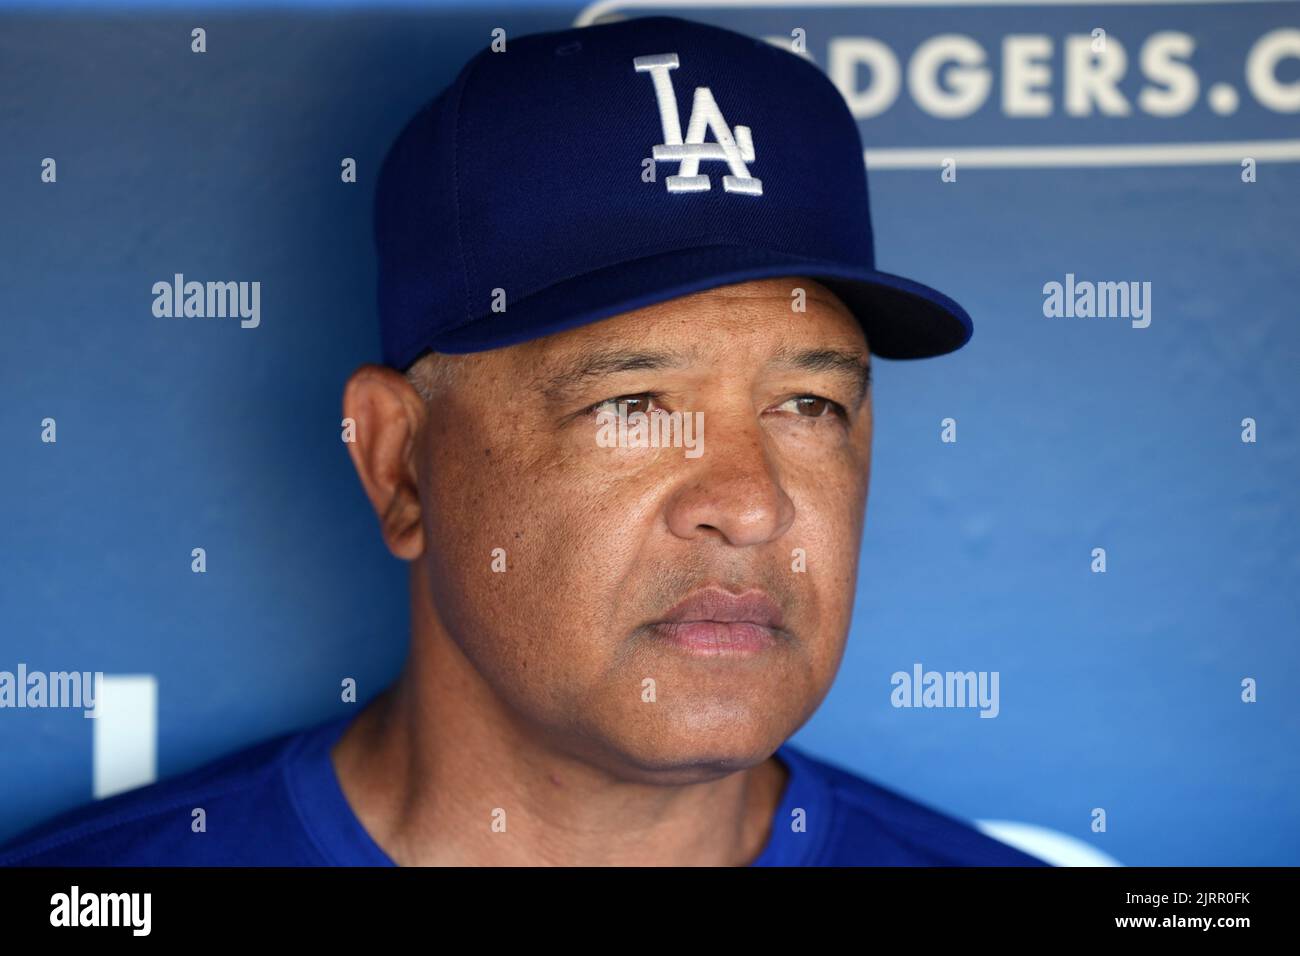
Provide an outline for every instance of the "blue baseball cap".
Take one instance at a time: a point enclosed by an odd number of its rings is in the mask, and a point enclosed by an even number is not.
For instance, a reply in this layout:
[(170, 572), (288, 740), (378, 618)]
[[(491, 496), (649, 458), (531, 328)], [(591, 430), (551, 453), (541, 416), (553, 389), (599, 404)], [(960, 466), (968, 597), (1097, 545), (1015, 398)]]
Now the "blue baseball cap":
[(678, 17), (652, 16), (512, 38), (499, 53), (487, 47), (466, 64), (453, 82), (408, 122), (385, 158), (376, 188), (375, 225), (384, 363), (405, 370), (427, 350), (463, 354), (521, 342), (705, 289), (763, 277), (807, 275), (834, 291), (861, 322), (871, 353), (887, 358), (918, 358), (950, 353), (970, 339), (972, 320), (956, 302), (918, 282), (876, 270), (865, 165), (858, 127), (838, 89), (813, 62), (760, 39)]

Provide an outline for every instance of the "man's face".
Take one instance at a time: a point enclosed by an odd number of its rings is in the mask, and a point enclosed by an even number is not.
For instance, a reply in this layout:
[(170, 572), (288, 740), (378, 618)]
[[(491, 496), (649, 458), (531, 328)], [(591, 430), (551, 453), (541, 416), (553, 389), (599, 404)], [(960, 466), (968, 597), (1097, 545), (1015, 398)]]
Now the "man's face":
[[(811, 279), (792, 278), (748, 282), (684, 297), (526, 343), (451, 359), (455, 373), (433, 402), (415, 450), (425, 544), (416, 581), (428, 588), (441, 625), (499, 697), (555, 746), (634, 779), (684, 783), (755, 765), (811, 717), (829, 689), (841, 659), (850, 619), (868, 484), (872, 425), (867, 346), (860, 326), (837, 298)], [(675, 411), (703, 423), (702, 454), (685, 447), (607, 447), (617, 432), (606, 424), (623, 402), (625, 412)], [(794, 288), (806, 290), (806, 312), (792, 309)]]

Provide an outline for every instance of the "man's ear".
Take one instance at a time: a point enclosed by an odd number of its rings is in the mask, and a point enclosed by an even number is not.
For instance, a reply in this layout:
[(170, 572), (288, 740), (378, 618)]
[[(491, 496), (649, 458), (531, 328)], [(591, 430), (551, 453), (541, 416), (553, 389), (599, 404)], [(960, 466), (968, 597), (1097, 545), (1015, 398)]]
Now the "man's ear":
[(425, 403), (405, 376), (390, 367), (368, 364), (360, 367), (348, 378), (343, 395), (343, 416), (355, 423), (351, 441), (346, 442), (350, 456), (365, 491), (379, 517), (381, 532), (388, 548), (398, 558), (409, 561), (420, 557), (424, 549), (421, 509), (414, 458), (415, 446), (426, 416)]

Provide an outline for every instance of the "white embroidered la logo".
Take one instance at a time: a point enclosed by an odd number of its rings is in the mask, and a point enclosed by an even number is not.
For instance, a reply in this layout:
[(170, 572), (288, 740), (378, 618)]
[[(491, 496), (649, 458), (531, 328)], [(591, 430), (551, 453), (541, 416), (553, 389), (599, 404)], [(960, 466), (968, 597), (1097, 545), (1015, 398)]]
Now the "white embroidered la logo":
[[(711, 188), (709, 176), (698, 173), (700, 160), (719, 160), (728, 162), (731, 174), (723, 177), (724, 191), (752, 195), (762, 195), (762, 181), (751, 176), (745, 163), (754, 161), (755, 157), (750, 128), (739, 125), (734, 128), (734, 136), (708, 87), (696, 87), (686, 138), (682, 138), (675, 92), (669, 71), (680, 66), (676, 52), (634, 57), (633, 62), (636, 71), (651, 73), (665, 142), (653, 146), (652, 156), (655, 161), (676, 161), (680, 163), (677, 175), (667, 177), (666, 184), (668, 192), (689, 192), (706, 191)], [(713, 130), (716, 142), (704, 142), (707, 130)]]

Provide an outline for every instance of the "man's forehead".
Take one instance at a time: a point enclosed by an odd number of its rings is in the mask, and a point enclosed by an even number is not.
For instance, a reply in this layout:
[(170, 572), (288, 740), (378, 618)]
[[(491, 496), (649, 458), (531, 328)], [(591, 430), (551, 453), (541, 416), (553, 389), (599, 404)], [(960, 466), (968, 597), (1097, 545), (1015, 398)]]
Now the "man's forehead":
[(809, 277), (787, 277), (755, 279), (711, 288), (692, 293), (646, 307), (646, 311), (654, 309), (670, 309), (695, 302), (713, 299), (741, 299), (754, 300), (779, 299), (788, 303), (796, 289), (803, 289), (806, 298), (848, 312), (842, 300), (823, 284)]
[[(824, 285), (803, 276), (759, 279), (709, 288), (618, 314), (608, 319), (531, 340), (529, 361), (564, 361), (568, 355), (598, 348), (616, 349), (621, 346), (645, 345), (649, 339), (659, 340), (655, 351), (673, 352), (684, 363), (697, 360), (722, 344), (707, 337), (674, 335), (682, 327), (667, 320), (679, 317), (699, 321), (732, 313), (741, 307), (751, 319), (761, 313), (768, 313), (776, 320), (765, 329), (774, 338), (790, 338), (791, 328), (787, 319), (793, 314), (837, 314), (844, 320), (841, 325), (856, 339), (861, 333), (860, 325), (842, 300)], [(795, 290), (803, 290), (802, 311), (795, 313)], [(799, 325), (806, 330), (811, 323), (804, 320)], [(692, 334), (696, 327), (690, 326), (685, 330)]]
[[(733, 364), (743, 355), (757, 367), (780, 367), (847, 374), (864, 385), (869, 378), (869, 352), (859, 323), (835, 294), (812, 280), (794, 277), (757, 280), (708, 289), (533, 341), (520, 367), (547, 393), (556, 398), (606, 376), (626, 372), (683, 369), (698, 365)], [(720, 334), (718, 325), (676, 322), (673, 318), (700, 319), (700, 311), (710, 311), (723, 322), (735, 319), (735, 303), (739, 302), (766, 303), (774, 322), (755, 323), (755, 311), (747, 309), (743, 321), (731, 321), (728, 334)], [(790, 323), (792, 292), (803, 288), (809, 301), (820, 304), (806, 308), (804, 313), (836, 314), (836, 321), (809, 321), (806, 314), (794, 329)], [(719, 301), (728, 304), (725, 310), (716, 310)], [(752, 342), (752, 348), (745, 348), (746, 337)]]

